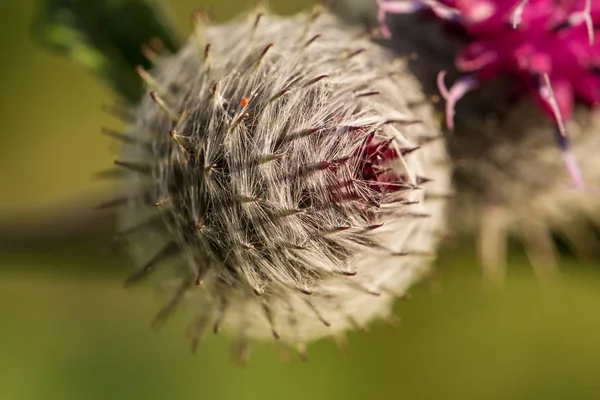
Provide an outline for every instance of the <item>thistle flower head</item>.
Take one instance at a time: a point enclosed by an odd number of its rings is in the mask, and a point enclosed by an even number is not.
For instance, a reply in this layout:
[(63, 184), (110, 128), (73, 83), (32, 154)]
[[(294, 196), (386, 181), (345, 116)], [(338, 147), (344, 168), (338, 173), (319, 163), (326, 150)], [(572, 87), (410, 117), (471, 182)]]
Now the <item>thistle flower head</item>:
[(348, 330), (364, 327), (375, 317), (388, 317), (393, 298), (401, 295), (426, 272), (428, 259), (435, 251), (438, 232), (443, 229), (443, 199), (433, 197), (449, 193), (448, 172), (443, 143), (430, 140), (439, 134), (417, 83), (401, 65), (394, 65), (387, 51), (325, 13), (319, 12), (288, 18), (263, 15), (218, 26), (202, 27), (177, 54), (162, 56), (153, 71), (137, 70), (150, 87), (150, 94), (135, 110), (121, 159), (117, 163), (125, 177), (120, 212), (122, 231), (141, 267), (127, 282), (134, 283), (154, 271), (173, 298), (156, 318), (159, 323), (185, 297), (197, 316), (193, 335), (197, 342), (209, 324), (216, 333), (222, 326), (235, 333), (238, 358), (245, 359), (248, 338), (275, 338), (289, 344), (300, 344), (326, 336), (339, 336)]
[(379, 7), (379, 17), (384, 35), (389, 36), (389, 31), (385, 26), (385, 14), (414, 12), (427, 9), (438, 18), (462, 29), (467, 39), (466, 47), (457, 55), (455, 63), (458, 70), (464, 74), (450, 89), (445, 89), (443, 71), (439, 78), (439, 87), (447, 102), (447, 125), (452, 128), (455, 102), (471, 89), (499, 75), (511, 76), (516, 92), (533, 98), (555, 125), (557, 139), (563, 152), (565, 163), (575, 184), (579, 186), (583, 185), (577, 166), (569, 152), (565, 126), (571, 120), (574, 101), (578, 101), (596, 108), (600, 103), (600, 75), (598, 71), (600, 60), (600, 44), (594, 37), (595, 28), (593, 21), (600, 21), (600, 3), (589, 0), (443, 0), (393, 1), (377, 0)]

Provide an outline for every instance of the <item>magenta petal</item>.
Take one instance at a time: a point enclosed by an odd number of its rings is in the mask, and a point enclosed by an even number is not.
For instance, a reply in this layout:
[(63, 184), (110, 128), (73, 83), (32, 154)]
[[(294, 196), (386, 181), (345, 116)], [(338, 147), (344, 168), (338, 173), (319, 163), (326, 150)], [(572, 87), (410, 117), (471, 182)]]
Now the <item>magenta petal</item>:
[(415, 0), (411, 1), (404, 1), (382, 0), (377, 0), (377, 2), (379, 9), (385, 11), (386, 13), (401, 14), (408, 14), (417, 12), (426, 8), (426, 1)]
[(453, 7), (445, 5), (440, 2), (434, 1), (428, 1), (429, 5), (433, 13), (437, 16), (442, 19), (449, 20), (457, 20), (461, 15), (459, 11)]
[(563, 138), (558, 140), (562, 144), (561, 146), (562, 156), (564, 165), (571, 179), (571, 182), (576, 189), (585, 191), (589, 194), (598, 195), (598, 190), (595, 188), (591, 188), (587, 186), (584, 180), (580, 169), (577, 161), (570, 150), (569, 141), (565, 138)]
[(584, 79), (580, 80), (575, 88), (575, 95), (583, 101), (596, 107), (600, 106), (600, 77), (596, 78), (597, 79), (592, 78)]
[(512, 11), (511, 16), (511, 22), (513, 29), (517, 29), (520, 24), (522, 20), (523, 16), (524, 10), (528, 2), (528, 0), (520, 0), (516, 6)]
[(583, 179), (580, 169), (576, 160), (572, 154), (568, 149), (562, 151), (563, 162), (568, 173), (575, 188), (582, 190), (587, 189), (587, 187)]
[(458, 56), (455, 61), (457, 68), (462, 72), (471, 72), (479, 70), (497, 60), (498, 54), (481, 42), (474, 42), (467, 46)]
[(564, 123), (571, 119), (574, 100), (573, 97), (573, 90), (571, 84), (567, 80), (553, 79), (551, 81), (547, 74), (539, 91), (539, 98), (542, 103), (543, 108), (553, 119), (557, 124), (564, 134)]
[[(600, 0), (422, 0), (418, 2), (407, 2), (414, 8), (415, 4), (428, 9), (445, 25), (458, 25), (465, 36), (467, 45), (456, 58), (455, 63), (458, 70), (469, 75), (464, 76), (449, 89), (444, 85), (445, 72), (439, 73), (437, 81), (440, 92), (446, 101), (446, 122), (449, 129), (453, 129), (453, 118), (457, 101), (477, 84), (500, 75), (505, 75), (512, 80), (515, 88), (533, 97), (557, 128), (557, 136), (563, 155), (564, 162), (573, 182), (580, 188), (584, 186), (577, 164), (570, 153), (565, 125), (571, 118), (575, 98), (593, 107), (600, 107), (600, 69), (592, 67), (600, 64), (600, 40), (594, 36), (600, 29)], [(396, 1), (392, 7), (399, 7)], [(385, 7), (391, 10), (392, 4)], [(377, 0), (380, 5), (384, 0)]]
[(574, 13), (570, 15), (568, 19), (569, 23), (573, 26), (584, 25), (586, 28), (587, 33), (590, 46), (593, 45), (595, 41), (594, 30), (594, 26), (592, 18), (592, 0), (585, 0), (585, 4), (583, 10)]
[(445, 100), (450, 96), (449, 92), (445, 84), (444, 80), (446, 75), (446, 72), (447, 71), (443, 70), (438, 73), (436, 82), (441, 95)]
[(438, 76), (438, 85), (441, 85), (440, 90), (446, 101), (446, 123), (449, 130), (454, 130), (454, 121), (455, 105), (465, 94), (476, 86), (477, 82), (473, 75), (462, 76), (448, 91), (443, 83), (444, 71), (442, 71)]

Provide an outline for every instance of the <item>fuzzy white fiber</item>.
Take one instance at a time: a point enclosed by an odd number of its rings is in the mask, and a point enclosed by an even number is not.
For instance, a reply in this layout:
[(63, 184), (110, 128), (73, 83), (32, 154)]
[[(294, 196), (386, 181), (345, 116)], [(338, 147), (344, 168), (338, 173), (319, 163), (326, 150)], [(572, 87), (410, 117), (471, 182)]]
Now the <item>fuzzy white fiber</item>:
[[(151, 73), (159, 98), (142, 100), (128, 134), (131, 139), (119, 161), (126, 172), (120, 220), (135, 259), (143, 269), (131, 278), (132, 282), (150, 273), (173, 297), (157, 318), (162, 319), (180, 300), (197, 315), (192, 335), (198, 341), (206, 328), (228, 330), (237, 338), (235, 347), (239, 357), (245, 358), (248, 339), (279, 339), (283, 343), (300, 345), (322, 337), (341, 336), (345, 331), (364, 328), (371, 320), (388, 317), (395, 298), (400, 297), (427, 272), (445, 226), (445, 197), (450, 193), (449, 164), (436, 120), (416, 80), (403, 64), (394, 62), (389, 53), (353, 28), (348, 28), (327, 12), (284, 17), (265, 14), (257, 21), (255, 15), (222, 25), (212, 25), (191, 38), (177, 55), (163, 56)], [(386, 152), (370, 159), (381, 178), (378, 184), (366, 178), (367, 143), (385, 145)]]

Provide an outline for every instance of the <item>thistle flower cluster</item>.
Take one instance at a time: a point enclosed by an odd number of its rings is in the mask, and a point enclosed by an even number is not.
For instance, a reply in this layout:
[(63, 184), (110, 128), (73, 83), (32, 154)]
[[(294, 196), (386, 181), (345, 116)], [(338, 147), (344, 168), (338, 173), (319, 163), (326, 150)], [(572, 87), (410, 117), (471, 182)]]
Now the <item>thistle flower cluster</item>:
[[(554, 248), (554, 239), (559, 235), (581, 259), (597, 258), (598, 240), (592, 226), (600, 226), (600, 202), (586, 190), (569, 190), (565, 182), (564, 166), (556, 146), (557, 129), (555, 120), (530, 96), (515, 86), (519, 81), (514, 74), (505, 73), (479, 83), (456, 105), (455, 128), (446, 141), (451, 158), (455, 160), (453, 180), (456, 194), (450, 205), (450, 226), (453, 231), (475, 234), (484, 277), (496, 283), (502, 282), (506, 272), (506, 241), (509, 236), (521, 242), (538, 277), (543, 280), (554, 278), (559, 270)], [(423, 7), (424, 12), (395, 14), (386, 18), (393, 38), (382, 42), (396, 54), (404, 58), (434, 106), (443, 113), (448, 105), (437, 101), (440, 91), (437, 83), (440, 71), (447, 71), (449, 79), (461, 79), (455, 60), (468, 44), (479, 39), (469, 35), (456, 19), (444, 19)], [(596, 154), (600, 149), (600, 110), (592, 104), (576, 101), (569, 121), (565, 123), (569, 138), (569, 148), (577, 162), (585, 181), (596, 188), (600, 183), (600, 162)], [(335, 9), (349, 21), (366, 23), (370, 27), (376, 27), (382, 16), (374, 0), (342, 0)], [(580, 45), (590, 50), (588, 56), (594, 57), (589, 42), (590, 36), (585, 24)], [(513, 31), (512, 15), (506, 14), (507, 28)], [(562, 34), (572, 32), (572, 28), (566, 27)], [(525, 29), (525, 25), (517, 24), (517, 28)], [(531, 1), (523, 4), (529, 6), (535, 3)], [(398, 8), (401, 2), (393, 2)]]
[(468, 90), (504, 73), (511, 77), (515, 91), (533, 98), (536, 103), (554, 123), (556, 136), (563, 153), (563, 159), (574, 184), (579, 187), (585, 187), (577, 163), (569, 151), (565, 127), (572, 117), (573, 104), (576, 100), (595, 108), (600, 103), (600, 75), (598, 69), (600, 61), (600, 44), (594, 38), (595, 27), (593, 21), (600, 19), (600, 3), (589, 0), (439, 0), (393, 1), (377, 0), (379, 7), (379, 20), (382, 25), (382, 33), (388, 38), (391, 34), (385, 23), (385, 13), (410, 13), (426, 10), (452, 25), (460, 27), (467, 38), (467, 46), (456, 56), (455, 65), (463, 75), (449, 90), (444, 85), (444, 71), (439, 74), (438, 83), (442, 95), (446, 100), (446, 116), (448, 128), (453, 128), (454, 105)]
[(324, 11), (284, 18), (263, 14), (222, 25), (204, 27), (199, 17), (195, 34), (177, 54), (159, 56), (153, 71), (138, 70), (151, 92), (134, 111), (134, 118), (124, 135), (117, 135), (126, 143), (116, 173), (123, 177), (122, 196), (111, 204), (119, 206), (121, 232), (141, 268), (126, 281), (130, 285), (152, 275), (172, 297), (154, 321), (160, 323), (183, 300), (197, 315), (193, 327), (193, 341), (198, 343), (209, 326), (216, 332), (222, 327), (234, 333), (236, 358), (246, 360), (249, 339), (276, 339), (304, 351), (306, 342), (324, 337), (342, 338), (345, 331), (364, 328), (375, 318), (389, 318), (394, 298), (404, 297), (408, 288), (426, 273), (444, 225), (445, 198), (450, 191), (448, 162), (438, 126), (417, 82), (402, 64), (393, 63), (390, 54), (354, 29), (349, 28)]

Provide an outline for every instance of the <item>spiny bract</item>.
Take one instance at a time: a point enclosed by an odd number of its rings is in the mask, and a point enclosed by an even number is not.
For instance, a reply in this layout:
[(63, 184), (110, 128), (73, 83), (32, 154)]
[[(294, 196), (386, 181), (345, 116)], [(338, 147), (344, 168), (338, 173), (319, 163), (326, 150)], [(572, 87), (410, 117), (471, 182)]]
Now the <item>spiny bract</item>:
[(152, 72), (139, 71), (153, 91), (135, 110), (135, 122), (129, 127), (122, 157), (116, 162), (125, 175), (119, 222), (141, 269), (127, 281), (132, 284), (151, 272), (173, 297), (156, 318), (159, 323), (183, 298), (197, 316), (193, 331), (195, 343), (209, 325), (216, 332), (222, 327), (235, 333), (237, 357), (246, 359), (248, 339), (275, 339), (304, 348), (305, 342), (327, 336), (338, 337), (348, 330), (362, 328), (374, 318), (388, 318), (394, 298), (404, 296), (408, 287), (424, 275), (444, 227), (443, 211), (449, 190), (448, 167), (444, 146), (419, 86), (401, 64), (393, 63), (389, 54), (358, 31), (346, 27), (326, 12), (287, 17), (260, 15), (198, 30), (178, 54), (162, 57)]

